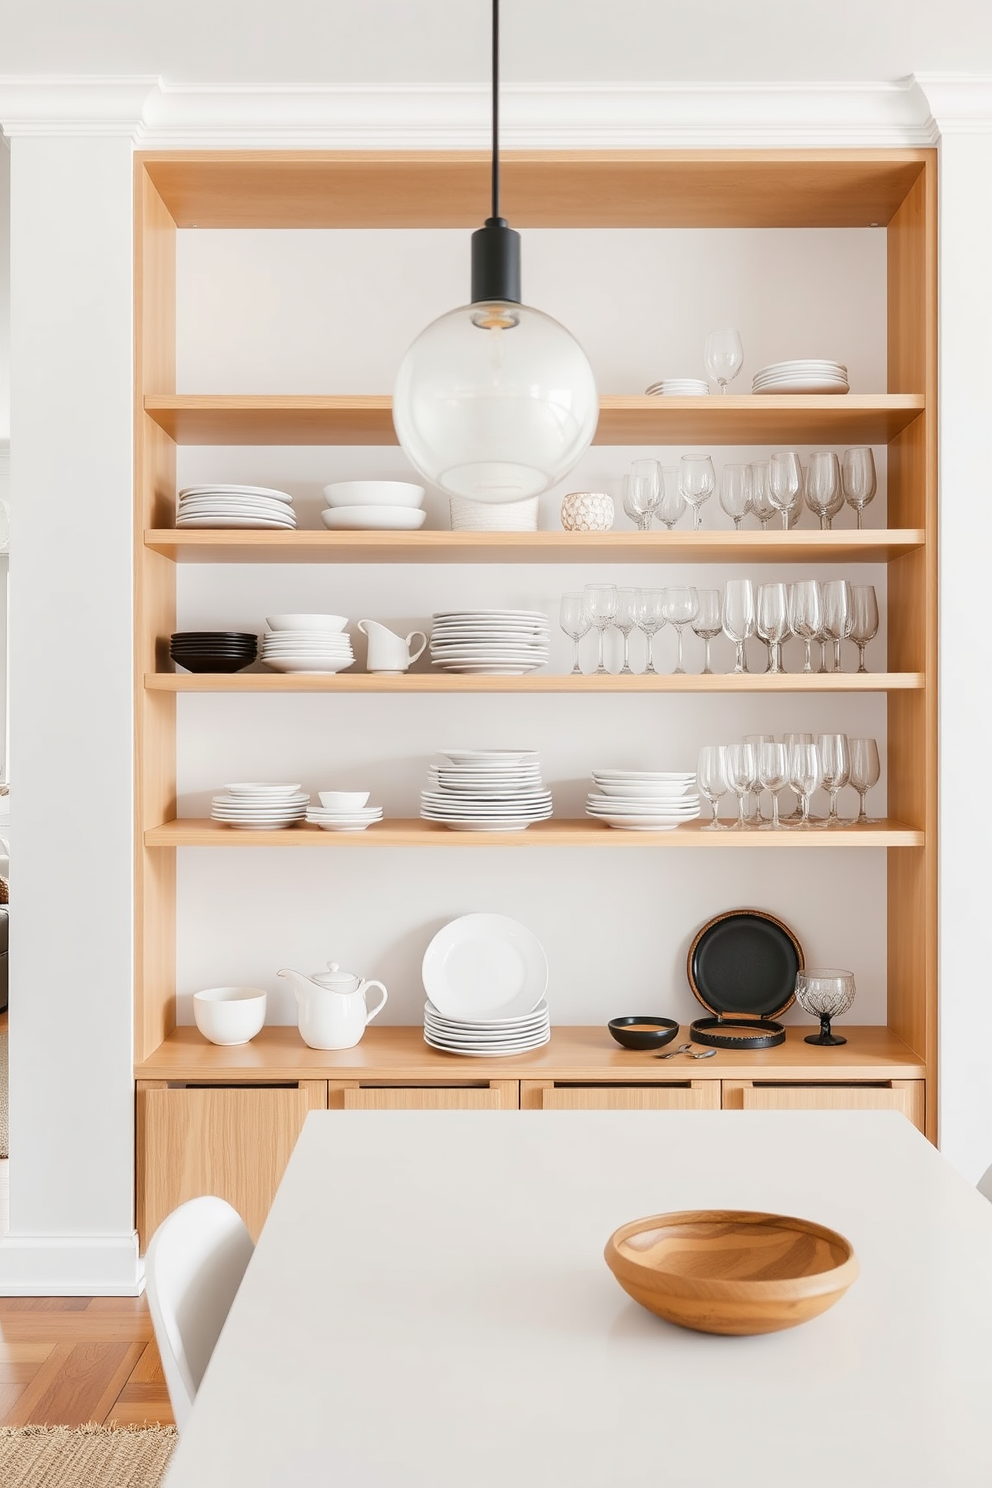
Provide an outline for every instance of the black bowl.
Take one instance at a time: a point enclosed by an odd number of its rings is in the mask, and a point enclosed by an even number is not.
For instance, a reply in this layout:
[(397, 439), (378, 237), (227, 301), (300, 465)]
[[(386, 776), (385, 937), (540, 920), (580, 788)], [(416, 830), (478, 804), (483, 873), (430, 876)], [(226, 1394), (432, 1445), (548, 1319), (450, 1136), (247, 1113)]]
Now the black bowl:
[(614, 1039), (623, 1047), (636, 1050), (651, 1050), (659, 1048), (672, 1041), (679, 1031), (679, 1023), (672, 1019), (654, 1016), (628, 1016), (611, 1019), (607, 1026)]
[(234, 673), (252, 664), (256, 658), (250, 655), (215, 655), (204, 654), (173, 657), (177, 664), (188, 671), (198, 673)]
[(172, 633), (169, 640), (173, 643), (197, 643), (208, 642), (244, 644), (257, 644), (257, 633), (226, 632), (206, 632), (193, 631)]
[(257, 647), (253, 645), (237, 645), (221, 643), (203, 643), (195, 645), (183, 645), (179, 643), (173, 643), (170, 648), (170, 652), (173, 656), (186, 655), (222, 655), (253, 656), (257, 655)]

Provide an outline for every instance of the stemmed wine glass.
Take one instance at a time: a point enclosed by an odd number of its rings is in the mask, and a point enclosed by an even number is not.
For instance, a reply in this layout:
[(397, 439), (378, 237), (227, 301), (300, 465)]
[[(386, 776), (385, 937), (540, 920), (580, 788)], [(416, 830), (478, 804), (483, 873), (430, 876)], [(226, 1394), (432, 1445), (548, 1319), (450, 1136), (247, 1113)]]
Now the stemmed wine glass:
[(764, 830), (779, 830), (781, 826), (779, 814), (779, 795), (789, 782), (789, 759), (787, 746), (783, 743), (768, 741), (761, 744), (758, 754), (758, 781), (762, 788), (770, 792), (772, 799), (772, 816), (770, 820), (759, 822), (759, 827)]
[(841, 789), (849, 782), (850, 768), (848, 741), (844, 733), (820, 734), (818, 741), (822, 770), (822, 784), (829, 796), (829, 812), (822, 825), (826, 828), (836, 828), (844, 825), (837, 812), (837, 797)]
[(698, 759), (696, 775), (698, 788), (712, 807), (712, 819), (700, 830), (723, 830), (728, 829), (719, 821), (718, 814), (719, 801), (730, 788), (726, 745), (708, 745), (701, 748)]
[(808, 675), (812, 670), (811, 644), (818, 635), (822, 620), (822, 598), (820, 584), (814, 580), (805, 580), (791, 584), (788, 589), (788, 613), (790, 627), (793, 633), (805, 642), (805, 657), (803, 672)]
[(867, 816), (865, 806), (866, 792), (878, 782), (880, 775), (880, 762), (876, 740), (872, 738), (849, 738), (850, 767), (850, 783), (858, 792), (860, 799), (860, 807), (856, 823), (862, 825), (875, 823), (878, 819)]
[(864, 508), (870, 503), (876, 493), (877, 481), (873, 450), (869, 447), (856, 447), (844, 451), (842, 462), (842, 481), (845, 500), (855, 509), (857, 516), (857, 528), (862, 530)]
[(797, 743), (791, 746), (789, 761), (789, 784), (799, 798), (799, 819), (796, 823), (796, 829), (806, 829), (813, 825), (810, 815), (810, 798), (822, 783), (822, 770), (819, 749), (815, 743)]
[(697, 613), (690, 624), (693, 632), (704, 641), (705, 651), (702, 675), (712, 675), (710, 661), (710, 646), (712, 639), (721, 633), (723, 628), (721, 612), (721, 593), (719, 589), (701, 588), (697, 590), (698, 606)]
[(769, 652), (768, 672), (777, 674), (784, 671), (782, 660), (782, 644), (790, 633), (787, 586), (781, 582), (760, 584), (757, 591), (756, 614), (756, 633), (768, 644)]
[[(660, 496), (660, 475), (633, 469), (622, 477), (621, 492), (623, 509), (640, 531), (648, 531), (651, 526), (652, 515), (657, 508)], [(635, 461), (634, 466), (654, 465), (660, 471), (659, 461)]]
[(848, 1012), (857, 994), (854, 974), (848, 971), (833, 969), (803, 969), (797, 973), (795, 989), (796, 1000), (802, 1010), (820, 1019), (820, 1030), (818, 1034), (805, 1036), (805, 1043), (823, 1046), (845, 1045), (847, 1039), (831, 1032), (831, 1019)]
[(686, 508), (686, 503), (680, 487), (679, 478), (679, 467), (662, 467), (659, 502), (655, 514), (658, 520), (670, 531), (682, 516)]
[(730, 787), (738, 799), (738, 819), (735, 825), (737, 830), (745, 830), (747, 826), (745, 806), (746, 800), (757, 783), (757, 764), (755, 747), (752, 743), (741, 742), (726, 746), (727, 776)]
[(740, 530), (743, 517), (752, 510), (751, 466), (745, 463), (730, 462), (724, 465), (721, 474), (719, 501), (724, 512), (733, 519), (736, 530)]
[[(790, 777), (787, 782), (791, 787), (791, 763), (793, 747), (800, 744), (814, 744), (814, 734), (807, 732), (787, 732), (782, 736), (787, 752), (787, 766)], [(790, 826), (797, 824), (803, 817), (798, 799), (798, 792), (794, 792), (797, 797), (796, 803), (791, 811), (781, 818), (781, 825)]]
[(590, 619), (591, 625), (598, 632), (598, 664), (593, 675), (604, 675), (608, 674), (604, 659), (604, 632), (612, 626), (616, 617), (618, 601), (616, 587), (611, 585), (586, 585), (583, 591), (584, 607)]
[(582, 592), (562, 593), (560, 602), (559, 617), (560, 628), (573, 641), (574, 661), (571, 674), (581, 674), (582, 670), (579, 663), (579, 643), (591, 627), (591, 619), (584, 605), (584, 596)]
[(765, 530), (776, 513), (776, 508), (771, 503), (768, 493), (768, 461), (760, 461), (751, 463), (751, 494), (752, 512), (758, 519), (762, 530)]
[(864, 656), (866, 645), (876, 636), (879, 626), (879, 614), (875, 589), (873, 585), (852, 585), (852, 623), (849, 637), (857, 644), (859, 651), (859, 664), (857, 670), (861, 674), (867, 671)]
[(632, 588), (617, 588), (617, 609), (613, 624), (623, 637), (623, 662), (619, 675), (632, 675), (632, 670), (629, 663), (629, 640), (631, 632), (637, 627), (637, 590)]
[(755, 600), (752, 582), (748, 579), (730, 579), (725, 586), (722, 611), (722, 629), (736, 645), (737, 651), (734, 674), (747, 672), (745, 642), (755, 633)]
[(701, 507), (716, 489), (716, 477), (712, 457), (707, 454), (692, 453), (681, 456), (679, 468), (679, 489), (686, 503), (693, 508), (693, 531), (701, 530)]
[(695, 618), (698, 612), (698, 594), (694, 587), (674, 586), (663, 589), (662, 610), (665, 620), (677, 630), (677, 659), (673, 674), (684, 674), (685, 670), (682, 663), (682, 634), (684, 626)]
[(823, 628), (826, 639), (833, 642), (833, 673), (842, 671), (841, 642), (849, 637), (853, 621), (851, 585), (847, 580), (830, 580), (822, 583), (823, 619)]
[(818, 517), (820, 530), (831, 530), (833, 517), (845, 503), (839, 459), (834, 451), (817, 451), (810, 454), (806, 477), (805, 496), (806, 505)]
[(722, 393), (727, 394), (727, 384), (737, 376), (743, 364), (743, 348), (739, 331), (731, 328), (725, 328), (708, 333), (705, 341), (704, 356), (706, 371), (712, 379), (718, 382)]
[(653, 659), (653, 637), (667, 623), (663, 611), (663, 590), (659, 588), (644, 588), (636, 591), (635, 618), (637, 626), (645, 636), (647, 651), (647, 662), (644, 668), (645, 673), (657, 675)]
[(742, 742), (749, 745), (754, 749), (755, 765), (755, 781), (753, 793), (754, 797), (753, 808), (746, 814), (749, 824), (761, 824), (764, 820), (761, 808), (761, 785), (759, 775), (760, 755), (762, 745), (774, 742), (774, 735), (765, 733), (750, 733), (743, 736)]
[(798, 453), (794, 451), (781, 451), (771, 454), (768, 464), (768, 498), (771, 504), (781, 515), (783, 529), (787, 531), (790, 526), (790, 516), (802, 491), (802, 471)]

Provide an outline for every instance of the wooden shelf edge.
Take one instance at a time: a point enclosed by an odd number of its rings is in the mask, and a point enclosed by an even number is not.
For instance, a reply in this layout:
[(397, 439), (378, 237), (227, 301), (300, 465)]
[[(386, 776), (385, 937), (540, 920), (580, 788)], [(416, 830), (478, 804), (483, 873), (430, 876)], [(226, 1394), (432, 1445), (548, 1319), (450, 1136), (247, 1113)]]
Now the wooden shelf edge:
[(361, 673), (341, 673), (334, 675), (282, 674), (245, 672), (230, 674), (149, 673), (143, 678), (146, 691), (193, 694), (215, 693), (260, 694), (306, 693), (357, 694), (383, 693), (417, 695), (426, 693), (575, 694), (603, 695), (610, 694), (810, 693), (885, 692), (924, 689), (924, 673), (765, 674), (655, 675), (530, 674), (523, 676), (504, 676), (410, 673), (399, 676)]

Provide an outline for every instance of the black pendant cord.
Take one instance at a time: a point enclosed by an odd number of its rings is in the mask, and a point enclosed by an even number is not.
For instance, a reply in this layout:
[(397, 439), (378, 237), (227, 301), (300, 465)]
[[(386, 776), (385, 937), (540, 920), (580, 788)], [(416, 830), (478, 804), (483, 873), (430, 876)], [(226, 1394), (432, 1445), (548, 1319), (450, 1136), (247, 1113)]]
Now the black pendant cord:
[(484, 226), (472, 235), (472, 280), (471, 299), (473, 304), (496, 301), (520, 304), (521, 297), (520, 254), (520, 235), (512, 230), (500, 214), (499, 118), (499, 0), (492, 0), (492, 117), (491, 214)]
[(499, 208), (499, 52), (499, 0), (492, 0), (492, 138), (491, 191), (492, 195), (491, 218), (498, 219), (500, 215)]

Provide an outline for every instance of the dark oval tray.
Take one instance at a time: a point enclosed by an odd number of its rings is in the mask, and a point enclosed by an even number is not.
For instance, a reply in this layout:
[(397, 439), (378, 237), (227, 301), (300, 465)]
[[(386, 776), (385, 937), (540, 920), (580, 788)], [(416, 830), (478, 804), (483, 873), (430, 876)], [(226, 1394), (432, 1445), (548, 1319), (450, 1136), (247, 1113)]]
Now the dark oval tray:
[(690, 1039), (694, 1042), (719, 1048), (744, 1050), (773, 1047), (783, 1043), (786, 1037), (786, 1030), (782, 1025), (772, 1020), (757, 1018), (741, 1019), (712, 1017), (695, 1020), (690, 1027)]
[(775, 1019), (794, 1001), (796, 974), (804, 965), (803, 949), (793, 932), (780, 920), (765, 911), (753, 909), (731, 910), (713, 918), (697, 933), (690, 948), (687, 963), (688, 982), (697, 1000), (713, 1015), (746, 1014)]

